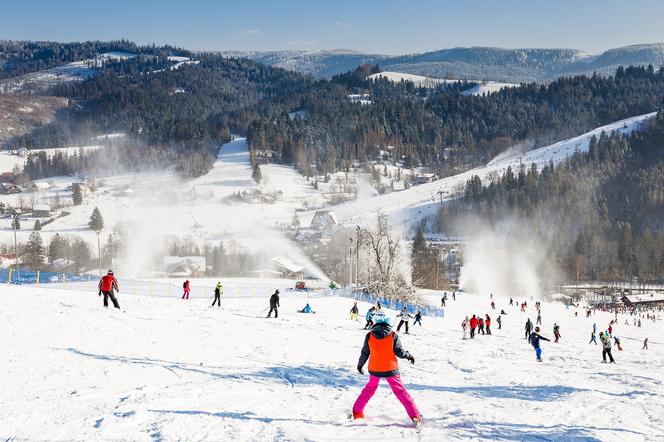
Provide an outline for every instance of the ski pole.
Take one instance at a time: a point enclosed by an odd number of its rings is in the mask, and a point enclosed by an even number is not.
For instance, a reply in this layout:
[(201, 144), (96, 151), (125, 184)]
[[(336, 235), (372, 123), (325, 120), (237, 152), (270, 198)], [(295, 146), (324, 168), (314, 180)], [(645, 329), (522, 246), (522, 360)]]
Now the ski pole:
[(258, 314), (257, 313), (257, 317), (258, 315), (262, 315), (263, 313), (269, 309), (269, 307), (267, 307)]

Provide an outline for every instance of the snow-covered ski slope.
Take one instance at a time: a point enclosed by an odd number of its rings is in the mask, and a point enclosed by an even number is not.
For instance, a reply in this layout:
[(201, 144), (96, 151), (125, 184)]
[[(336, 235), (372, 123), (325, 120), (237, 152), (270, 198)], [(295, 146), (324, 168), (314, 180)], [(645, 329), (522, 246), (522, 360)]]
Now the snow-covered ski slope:
[[(240, 248), (257, 252), (264, 252), (269, 256), (286, 256), (305, 265), (310, 261), (289, 240), (274, 229), (276, 225), (290, 222), (294, 212), (306, 202), (309, 207), (321, 207), (325, 202), (322, 193), (314, 189), (310, 182), (292, 168), (284, 165), (261, 165), (263, 179), (260, 185), (253, 180), (249, 152), (245, 138), (237, 138), (223, 145), (211, 172), (197, 179), (184, 183), (169, 167), (160, 172), (138, 173), (131, 175), (116, 175), (102, 178), (103, 187), (86, 197), (82, 205), (65, 208), (70, 214), (44, 226), (40, 233), (47, 243), (54, 234), (74, 234), (83, 238), (96, 248), (96, 234), (87, 226), (94, 207), (99, 207), (105, 220), (105, 228), (101, 233), (102, 242), (118, 223), (130, 223), (142, 244), (133, 244), (132, 258), (137, 262), (127, 263), (127, 268), (142, 268), (145, 252), (156, 244), (162, 244), (167, 235), (189, 235), (200, 244), (232, 240)], [(57, 196), (71, 201), (71, 184), (80, 179), (62, 176), (39, 181), (53, 182), (54, 187), (47, 192), (0, 195), (0, 201), (15, 207), (19, 205), (19, 197), (29, 206), (33, 197), (36, 204), (52, 203)], [(256, 191), (280, 196), (273, 203), (234, 201), (230, 197), (235, 193)], [(0, 242), (14, 241), (10, 217), (0, 218)], [(18, 233), (19, 241), (25, 242), (32, 231), (34, 218), (29, 215), (22, 217), (22, 228)]]
[[(352, 301), (338, 298), (310, 299), (315, 316), (295, 313), (305, 302), (304, 295), (282, 294), (279, 320), (263, 318), (268, 298), (223, 300), (223, 309), (210, 308), (208, 301), (142, 297), (121, 292), (118, 299), (125, 312), (102, 308), (96, 293), (1, 285), (0, 290), (0, 391), (0, 436), (1, 440), (134, 441), (165, 440), (319, 441), (418, 440), (526, 440), (655, 441), (664, 439), (664, 331), (661, 319), (655, 323), (643, 320), (643, 328), (624, 325), (625, 316), (619, 315), (615, 333), (621, 338), (624, 351), (613, 350), (617, 365), (601, 364), (601, 347), (587, 344), (594, 321), (602, 331), (613, 316), (602, 312), (589, 319), (561, 305), (543, 304), (543, 335), (550, 337), (554, 321), (561, 325), (562, 343), (543, 342), (544, 362), (536, 362), (533, 350), (522, 337), (525, 318), (535, 319), (534, 302), (525, 314), (497, 298), (497, 309), (506, 309), (502, 330), (498, 330), (488, 296), (459, 295), (456, 301), (449, 300), (445, 319), (427, 318), (408, 335), (400, 333), (405, 348), (414, 354), (416, 365), (401, 361), (402, 378), (424, 416), (424, 430), (416, 436), (403, 409), (384, 382), (366, 409), (366, 422), (348, 422), (346, 416), (367, 379), (355, 370), (365, 333), (361, 324), (347, 319)], [(459, 326), (465, 314), (492, 314), (494, 335), (463, 341)], [(650, 337), (650, 350), (641, 351), (644, 336)], [(364, 314), (368, 306), (362, 303), (359, 310)]]
[(654, 117), (656, 113), (654, 112), (621, 120), (595, 129), (587, 133), (521, 154), (512, 156), (501, 155), (486, 165), (449, 177), (401, 191), (339, 205), (333, 209), (340, 220), (351, 223), (369, 225), (374, 222), (376, 212), (380, 210), (389, 215), (393, 223), (403, 226), (415, 225), (425, 216), (434, 215), (440, 203), (441, 195), (443, 200), (448, 199), (462, 191), (466, 183), (472, 176), (477, 175), (485, 182), (492, 176), (502, 174), (510, 165), (516, 173), (522, 163), (529, 167), (534, 162), (540, 169), (552, 160), (555, 165), (571, 156), (576, 152), (587, 152), (589, 141), (592, 136), (598, 136), (603, 132), (609, 133), (616, 132), (626, 134), (638, 129), (643, 122)]

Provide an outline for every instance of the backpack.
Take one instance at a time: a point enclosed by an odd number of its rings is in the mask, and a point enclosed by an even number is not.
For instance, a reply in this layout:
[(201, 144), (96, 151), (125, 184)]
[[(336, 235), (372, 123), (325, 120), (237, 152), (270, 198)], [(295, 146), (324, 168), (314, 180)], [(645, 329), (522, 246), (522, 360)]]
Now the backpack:
[(183, 283), (183, 288), (186, 288), (186, 282)]

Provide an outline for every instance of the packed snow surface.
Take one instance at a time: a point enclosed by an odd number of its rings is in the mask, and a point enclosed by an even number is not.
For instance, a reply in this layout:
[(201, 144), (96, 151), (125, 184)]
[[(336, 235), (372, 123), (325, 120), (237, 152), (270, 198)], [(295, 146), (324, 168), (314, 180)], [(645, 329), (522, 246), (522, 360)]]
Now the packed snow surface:
[[(415, 434), (404, 410), (384, 382), (366, 408), (366, 421), (349, 422), (346, 417), (368, 377), (355, 371), (364, 337), (363, 323), (349, 321), (348, 313), (353, 301), (343, 298), (309, 298), (316, 315), (295, 313), (306, 303), (305, 294), (282, 293), (279, 319), (264, 319), (268, 298), (224, 299), (222, 308), (211, 308), (207, 299), (156, 298), (119, 293), (122, 310), (104, 309), (94, 290), (75, 292), (44, 288), (1, 285), (0, 370), (0, 439), (5, 440), (244, 440), (250, 441), (361, 440), (587, 440), (620, 441), (660, 440), (664, 439), (663, 323), (644, 320), (641, 328), (632, 325), (633, 318), (620, 315), (613, 332), (621, 338), (624, 351), (613, 350), (618, 364), (601, 364), (601, 347), (588, 343), (593, 322), (603, 331), (614, 315), (599, 312), (590, 318), (560, 304), (542, 304), (543, 335), (550, 337), (554, 321), (561, 325), (561, 343), (542, 342), (544, 362), (536, 362), (533, 350), (524, 339), (523, 326), (527, 318), (535, 319), (534, 301), (524, 314), (503, 299), (496, 299), (498, 309), (506, 309), (502, 330), (497, 330), (496, 311), (490, 310), (488, 295), (459, 294), (456, 301), (448, 300), (445, 319), (423, 318), (423, 327), (413, 327), (410, 334), (399, 333), (405, 348), (415, 356), (415, 366), (400, 360), (402, 378), (424, 417), (423, 433)], [(460, 324), (465, 314), (491, 314), (494, 334), (463, 341)], [(650, 350), (641, 350), (642, 340), (648, 335)], [(360, 302), (361, 316), (369, 305)], [(392, 320), (397, 312), (387, 311)]]

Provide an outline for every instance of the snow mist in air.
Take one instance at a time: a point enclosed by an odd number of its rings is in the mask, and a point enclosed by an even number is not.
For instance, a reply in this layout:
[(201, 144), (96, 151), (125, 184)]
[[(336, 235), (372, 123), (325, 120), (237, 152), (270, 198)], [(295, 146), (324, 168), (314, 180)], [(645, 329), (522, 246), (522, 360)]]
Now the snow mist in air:
[(545, 240), (525, 232), (521, 223), (513, 220), (504, 220), (494, 227), (475, 220), (467, 220), (464, 224), (468, 226), (464, 236), (468, 239), (464, 248), (463, 265), (461, 269), (459, 284), (467, 292), (508, 296), (532, 296), (539, 297), (557, 274), (553, 261), (549, 255)]

